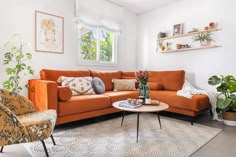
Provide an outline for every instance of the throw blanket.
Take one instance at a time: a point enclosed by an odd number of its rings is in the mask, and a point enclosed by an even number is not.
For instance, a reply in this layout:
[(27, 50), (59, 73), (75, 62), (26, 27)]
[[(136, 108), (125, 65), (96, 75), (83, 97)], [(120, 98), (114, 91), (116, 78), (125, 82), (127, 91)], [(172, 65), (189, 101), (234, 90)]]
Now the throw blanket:
[(193, 95), (198, 94), (203, 94), (207, 95), (209, 99), (212, 106), (213, 120), (223, 121), (221, 119), (220, 120), (216, 111), (216, 106), (217, 96), (218, 94), (214, 92), (206, 92), (206, 91), (194, 88), (186, 79), (185, 82), (181, 90), (177, 91), (177, 95), (180, 96), (181, 96), (191, 99)]

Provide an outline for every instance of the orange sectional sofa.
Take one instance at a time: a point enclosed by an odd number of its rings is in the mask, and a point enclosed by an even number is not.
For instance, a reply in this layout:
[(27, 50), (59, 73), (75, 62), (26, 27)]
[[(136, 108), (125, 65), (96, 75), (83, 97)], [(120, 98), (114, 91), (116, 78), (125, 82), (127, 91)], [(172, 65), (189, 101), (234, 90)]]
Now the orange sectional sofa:
[[(101, 72), (89, 70), (80, 70), (76, 71), (62, 70), (56, 70), (42, 69), (40, 72), (40, 79), (35, 79), (29, 80), (29, 87), (33, 89), (32, 93), (29, 89), (29, 98), (36, 106), (38, 110), (55, 109), (57, 110), (57, 125), (69, 122), (88, 118), (112, 113), (119, 112), (119, 110), (112, 107), (112, 103), (116, 101), (123, 100), (129, 98), (138, 98), (138, 90), (130, 91), (113, 91), (113, 86), (112, 79), (131, 79), (135, 78), (135, 72), (125, 72), (121, 71), (105, 72)], [(151, 75), (149, 79), (149, 84), (151, 89), (150, 94), (151, 99), (156, 99), (166, 103), (170, 106), (167, 111), (195, 117), (202, 112), (210, 108), (209, 98), (205, 95), (194, 95), (191, 100), (180, 96), (176, 96), (176, 92), (181, 89), (184, 83), (185, 77), (185, 71), (180, 70), (178, 71), (151, 71)], [(106, 90), (103, 94), (99, 94), (83, 95), (72, 96), (69, 100), (63, 101), (59, 100), (59, 89), (62, 87), (57, 83), (57, 79), (61, 76), (74, 77), (86, 77), (90, 76), (94, 77), (98, 77), (104, 82)]]

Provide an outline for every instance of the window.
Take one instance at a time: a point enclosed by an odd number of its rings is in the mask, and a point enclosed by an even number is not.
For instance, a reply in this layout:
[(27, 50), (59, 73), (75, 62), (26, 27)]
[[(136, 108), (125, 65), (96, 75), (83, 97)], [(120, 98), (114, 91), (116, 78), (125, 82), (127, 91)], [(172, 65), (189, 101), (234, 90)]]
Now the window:
[(117, 34), (112, 32), (111, 32), (101, 29), (90, 28), (85, 26), (80, 26), (79, 29), (79, 56), (78, 54), (80, 64), (86, 64), (107, 65), (116, 65), (117, 61)]

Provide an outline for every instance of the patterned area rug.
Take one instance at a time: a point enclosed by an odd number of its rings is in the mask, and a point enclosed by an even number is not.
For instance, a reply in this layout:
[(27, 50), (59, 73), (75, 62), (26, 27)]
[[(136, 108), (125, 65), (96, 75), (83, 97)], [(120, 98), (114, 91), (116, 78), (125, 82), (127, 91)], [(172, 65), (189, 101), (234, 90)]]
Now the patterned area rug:
[[(121, 122), (121, 118), (118, 118), (97, 123), (76, 128), (65, 131), (54, 133), (54, 137), (57, 145), (53, 146), (50, 138), (45, 140), (49, 153), (50, 157), (57, 157), (61, 156), (66, 157), (145, 157), (186, 157), (192, 154), (221, 132), (221, 129), (218, 129), (197, 124), (191, 125), (189, 122), (172, 119), (161, 116), (162, 130), (160, 129), (157, 116), (152, 114), (140, 114), (139, 142), (136, 144), (136, 138), (137, 118), (136, 114), (125, 116), (123, 127), (120, 127)], [(35, 157), (43, 157), (45, 154), (41, 142), (34, 142), (36, 143), (25, 144), (28, 151)]]

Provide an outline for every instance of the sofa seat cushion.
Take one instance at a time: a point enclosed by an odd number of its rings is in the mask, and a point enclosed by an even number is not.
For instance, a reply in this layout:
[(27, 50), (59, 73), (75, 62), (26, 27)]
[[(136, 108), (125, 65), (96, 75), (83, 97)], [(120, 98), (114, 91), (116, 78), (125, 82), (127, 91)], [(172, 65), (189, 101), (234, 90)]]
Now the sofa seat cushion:
[(81, 95), (77, 96), (72, 96), (71, 99), (65, 102), (59, 102), (58, 111), (58, 115), (61, 116), (71, 115), (86, 112), (93, 111), (103, 109), (110, 107), (111, 107), (110, 100), (110, 99), (108, 96), (104, 95)]
[(150, 95), (151, 99), (156, 99), (162, 102), (166, 103), (171, 107), (188, 110), (195, 111), (200, 111), (209, 107), (210, 106), (209, 99), (207, 95), (193, 95), (192, 99), (189, 99), (181, 96), (177, 96), (177, 92), (175, 91), (150, 91)]
[(139, 94), (138, 90), (134, 91), (108, 91), (102, 94), (108, 96), (109, 96), (111, 101), (111, 104), (117, 101), (126, 100), (128, 98), (130, 98), (137, 99)]

